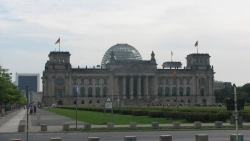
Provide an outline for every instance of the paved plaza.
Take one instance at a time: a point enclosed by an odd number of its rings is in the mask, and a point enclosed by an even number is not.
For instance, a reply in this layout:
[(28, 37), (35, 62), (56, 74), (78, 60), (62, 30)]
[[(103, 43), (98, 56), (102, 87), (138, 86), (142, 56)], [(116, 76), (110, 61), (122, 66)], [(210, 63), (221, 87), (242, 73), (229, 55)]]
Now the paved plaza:
[[(64, 123), (68, 123), (70, 125), (70, 129), (76, 127), (76, 121), (67, 117), (56, 114), (42, 109), (38, 109), (36, 114), (31, 115), (27, 115), (29, 116), (29, 123), (28, 121), (29, 132), (65, 132), (67, 131), (62, 131), (63, 125)], [(27, 118), (26, 109), (19, 109), (1, 117), (0, 118), (0, 133), (9, 133), (18, 132), (18, 127), (20, 120), (25, 120), (26, 122)], [(41, 131), (41, 127), (37, 124), (38, 116), (39, 114), (40, 116), (40, 124), (47, 124), (47, 131)], [(91, 128), (104, 128), (108, 126), (106, 125), (93, 125), (92, 123)], [(137, 127), (151, 127), (151, 124), (138, 124)], [(84, 122), (78, 121), (78, 128), (83, 128), (84, 126)], [(202, 126), (214, 126), (214, 123), (202, 123)], [(174, 125), (172, 124), (160, 124), (161, 127), (167, 127), (167, 126), (171, 127)], [(195, 124), (191, 123), (186, 123), (188, 124), (181, 124), (181, 126), (192, 126)], [(129, 127), (129, 125), (114, 125), (114, 127)], [(231, 124), (229, 123), (223, 123), (223, 126), (228, 126)], [(243, 123), (243, 125), (250, 125), (250, 123)]]

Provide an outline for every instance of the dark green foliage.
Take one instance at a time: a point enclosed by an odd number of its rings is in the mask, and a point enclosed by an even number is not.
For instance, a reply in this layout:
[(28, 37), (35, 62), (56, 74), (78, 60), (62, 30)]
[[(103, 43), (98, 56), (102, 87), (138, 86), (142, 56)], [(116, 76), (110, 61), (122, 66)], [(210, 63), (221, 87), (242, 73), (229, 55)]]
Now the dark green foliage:
[[(152, 108), (142, 107), (116, 107), (113, 109), (113, 113), (124, 115), (141, 116), (147, 116), (151, 118), (165, 118), (168, 120), (185, 120), (188, 122), (200, 121), (202, 122), (227, 121), (230, 117), (232, 115), (232, 111), (227, 111), (225, 107), (178, 107), (180, 108), (172, 107), (162, 108), (156, 107)], [(104, 108), (102, 107), (94, 106), (96, 107), (86, 106), (81, 106), (77, 109), (80, 110), (87, 111), (104, 112)], [(250, 115), (249, 110), (242, 110), (240, 113), (243, 117), (245, 121), (249, 121), (250, 119)], [(75, 110), (75, 106), (70, 106), (72, 107), (59, 107), (61, 108)]]
[(122, 115), (132, 115), (132, 109), (122, 109), (121, 112)]
[(161, 111), (148, 111), (148, 116), (152, 118), (159, 118), (166, 117), (165, 114), (165, 112)]
[(142, 110), (136, 109), (137, 110), (132, 110), (132, 115), (135, 116), (143, 116), (148, 115), (148, 112), (146, 110)]

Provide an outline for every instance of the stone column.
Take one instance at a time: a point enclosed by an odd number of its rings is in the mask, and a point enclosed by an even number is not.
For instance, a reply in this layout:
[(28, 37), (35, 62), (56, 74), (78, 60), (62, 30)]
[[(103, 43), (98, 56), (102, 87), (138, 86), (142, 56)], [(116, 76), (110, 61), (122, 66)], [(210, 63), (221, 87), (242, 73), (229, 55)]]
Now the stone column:
[(51, 81), (51, 89), (52, 87), (51, 92), (51, 96), (53, 96), (57, 97), (55, 93), (55, 76), (52, 76)]
[(130, 99), (133, 99), (133, 76), (130, 76)]
[(120, 97), (119, 94), (120, 96), (119, 91), (120, 91), (119, 88), (118, 79), (118, 75), (115, 79), (115, 86), (114, 84), (115, 88), (115, 94), (113, 94), (117, 96), (115, 97), (118, 98), (118, 101)]
[(162, 96), (165, 96), (165, 87), (163, 83), (162, 88)]
[(180, 95), (179, 92), (179, 79), (176, 79), (176, 91), (177, 91), (176, 95), (179, 96)]
[(141, 99), (141, 76), (139, 74), (138, 79), (138, 81), (137, 84), (138, 82), (137, 87), (138, 99)]
[(100, 97), (103, 97), (103, 78), (100, 78)]
[(149, 98), (148, 91), (148, 76), (145, 76), (145, 88), (144, 86), (145, 92), (145, 98)]
[(199, 89), (199, 79), (200, 78), (196, 77), (196, 91), (195, 95), (196, 93), (195, 98), (195, 103), (198, 103)]
[(92, 92), (92, 97), (95, 97), (96, 95), (96, 91), (95, 78), (93, 78), (92, 84), (93, 88), (92, 86), (93, 92), (92, 90), (93, 94)]
[(170, 85), (169, 96), (172, 97), (172, 88), (173, 80), (172, 79), (168, 79), (170, 80)]
[(45, 79), (44, 77), (42, 81), (43, 83), (43, 92), (44, 96), (48, 96), (48, 86), (47, 86), (49, 81), (48, 80), (47, 76)]
[(157, 76), (154, 76), (154, 80), (153, 78), (154, 82), (154, 86), (153, 90), (154, 88), (153, 94), (154, 96), (158, 96), (158, 82), (157, 84), (158, 80)]
[(184, 86), (183, 89), (183, 96), (186, 96), (186, 79), (183, 79)]
[(127, 77), (123, 76), (123, 99), (126, 99), (126, 78)]
[(88, 82), (88, 78), (86, 78), (84, 79), (85, 83), (85, 97), (88, 97), (88, 84), (87, 86)]

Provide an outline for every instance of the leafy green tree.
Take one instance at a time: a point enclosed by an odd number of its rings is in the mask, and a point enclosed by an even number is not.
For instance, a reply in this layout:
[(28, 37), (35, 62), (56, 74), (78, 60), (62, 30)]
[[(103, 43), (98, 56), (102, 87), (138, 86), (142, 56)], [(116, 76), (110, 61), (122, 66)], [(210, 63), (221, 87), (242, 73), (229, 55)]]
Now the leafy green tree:
[[(0, 74), (0, 99), (1, 104), (21, 104), (25, 104), (26, 101), (24, 96), (20, 90), (18, 90), (17, 86), (11, 82), (11, 78), (8, 72), (8, 69), (1, 69)], [(4, 105), (0, 105), (2, 106)]]
[(216, 90), (215, 92), (216, 102), (219, 103), (225, 103), (227, 98), (233, 93), (233, 89), (231, 88), (223, 88), (225, 89)]
[(246, 102), (250, 103), (250, 83), (248, 83), (246, 84), (241, 87), (241, 91), (243, 91), (247, 93), (246, 96), (247, 94), (246, 101)]

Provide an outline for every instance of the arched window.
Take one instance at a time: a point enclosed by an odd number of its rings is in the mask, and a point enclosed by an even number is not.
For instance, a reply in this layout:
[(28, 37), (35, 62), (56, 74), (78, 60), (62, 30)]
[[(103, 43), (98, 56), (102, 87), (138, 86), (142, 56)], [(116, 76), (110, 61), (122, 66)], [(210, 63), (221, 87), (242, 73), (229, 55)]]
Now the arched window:
[(104, 87), (103, 90), (103, 97), (107, 97), (108, 90), (107, 87)]
[(57, 78), (56, 80), (56, 84), (59, 85), (65, 84), (64, 83), (64, 79), (62, 78)]
[(158, 89), (158, 96), (162, 96), (162, 88), (160, 86)]
[(186, 96), (190, 96), (190, 88), (188, 86), (186, 89)]
[(205, 94), (204, 88), (201, 88), (200, 91), (200, 95), (202, 96), (206, 95)]
[(85, 88), (83, 87), (81, 87), (80, 92), (80, 96), (83, 97), (85, 96)]
[(179, 95), (182, 96), (183, 96), (183, 87), (180, 87), (179, 90)]
[(96, 94), (96, 97), (100, 97), (100, 89), (101, 88), (97, 87), (95, 92), (96, 92), (95, 96)]
[(169, 96), (169, 88), (167, 86), (165, 89), (165, 96)]
[(176, 87), (173, 87), (172, 90), (172, 96), (176, 96)]
[(92, 88), (90, 86), (88, 89), (88, 97), (92, 97)]

